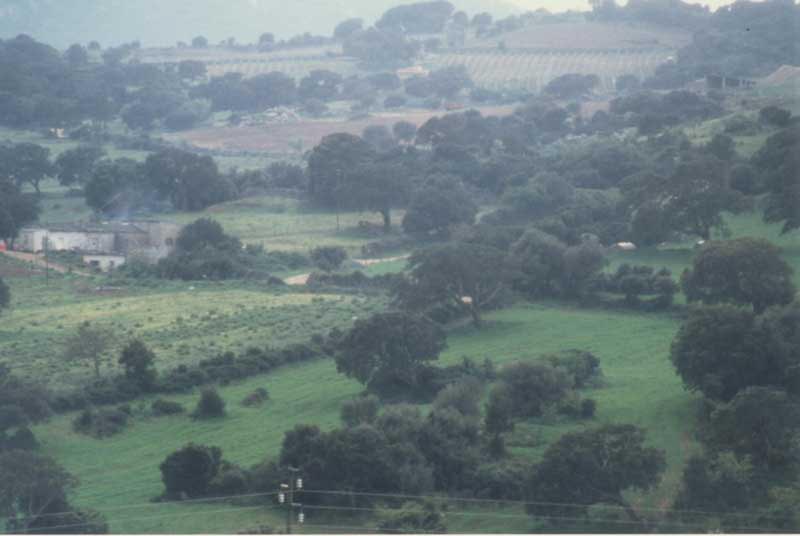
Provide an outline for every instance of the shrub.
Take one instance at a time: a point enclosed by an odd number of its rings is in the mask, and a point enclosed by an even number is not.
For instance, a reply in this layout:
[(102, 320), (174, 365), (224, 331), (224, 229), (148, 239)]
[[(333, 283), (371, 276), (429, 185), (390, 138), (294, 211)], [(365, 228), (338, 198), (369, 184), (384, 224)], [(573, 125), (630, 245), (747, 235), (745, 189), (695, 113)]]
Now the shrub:
[(384, 108), (396, 108), (404, 106), (407, 102), (407, 98), (401, 95), (389, 95), (384, 101)]
[(0, 444), (0, 450), (4, 449), (9, 450), (36, 450), (39, 446), (38, 441), (32, 431), (27, 427), (22, 427)]
[(260, 406), (270, 398), (268, 391), (264, 388), (258, 388), (249, 394), (241, 401), (241, 405), (247, 407)]
[(580, 414), (582, 418), (591, 418), (595, 417), (597, 404), (596, 400), (588, 398), (581, 401), (581, 410)]
[(522, 417), (534, 417), (541, 416), (545, 409), (561, 401), (568, 394), (573, 382), (567, 373), (561, 368), (556, 368), (545, 364), (527, 363), (517, 363), (505, 368), (501, 373), (501, 379), (509, 386), (509, 393), (513, 401), (514, 415)]
[(151, 391), (156, 382), (157, 374), (154, 364), (156, 356), (141, 340), (136, 339), (129, 342), (123, 350), (119, 358), (118, 362), (125, 370), (125, 377), (133, 383), (137, 384), (140, 389), (146, 392)]
[(285, 470), (275, 460), (265, 460), (249, 469), (249, 491), (253, 493), (266, 493), (271, 492), (279, 488), (281, 482), (284, 482), (285, 476)]
[(170, 454), (159, 466), (166, 489), (165, 496), (169, 498), (188, 497), (199, 497), (207, 494), (212, 481), (218, 475), (222, 461), (222, 452), (220, 448), (197, 445), (190, 443), (181, 449)]
[(433, 403), (434, 411), (450, 408), (455, 410), (465, 416), (472, 416), (476, 417), (480, 415), (479, 403), (482, 397), (484, 385), (474, 377), (466, 377), (458, 383), (447, 386), (443, 390), (439, 392)]
[(572, 393), (560, 402), (557, 409), (558, 413), (574, 418), (589, 419), (594, 417), (596, 409), (596, 401), (593, 399), (581, 399), (576, 393)]
[(377, 418), (380, 407), (379, 399), (373, 395), (368, 395), (355, 398), (344, 403), (340, 414), (342, 422), (349, 427), (355, 427), (364, 424), (370, 425), (374, 423)]
[(243, 493), (247, 490), (248, 480), (247, 472), (238, 466), (222, 460), (221, 467), (217, 475), (210, 481), (208, 493), (211, 495), (222, 496), (229, 496)]
[(200, 399), (192, 415), (195, 419), (207, 419), (224, 417), (226, 413), (225, 410), (225, 403), (215, 388), (210, 387), (202, 389)]
[(497, 463), (482, 463), (477, 469), (470, 487), (477, 498), (504, 501), (518, 501), (524, 499), (524, 482), (518, 475), (526, 474), (531, 470), (527, 463), (516, 461), (505, 461)]
[(174, 415), (183, 413), (186, 409), (179, 403), (162, 399), (156, 399), (151, 405), (152, 413), (157, 416)]
[(76, 432), (92, 436), (99, 439), (112, 436), (124, 430), (128, 423), (129, 415), (123, 411), (116, 409), (108, 409), (96, 410), (90, 408), (83, 410), (80, 415), (73, 420), (72, 424), (73, 428)]
[(378, 526), (381, 532), (392, 534), (415, 533), (425, 533), (434, 534), (447, 532), (445, 517), (435, 504), (425, 502), (420, 506), (414, 503), (406, 503), (398, 509), (383, 510), (380, 514), (380, 520)]
[(306, 284), (309, 288), (316, 289), (320, 289), (326, 287), (334, 287), (364, 291), (392, 289), (404, 279), (401, 274), (385, 274), (369, 277), (359, 270), (348, 274), (315, 273), (310, 276)]
[(345, 249), (340, 247), (316, 247), (311, 252), (311, 259), (314, 264), (323, 271), (328, 272), (338, 269), (347, 258), (347, 253)]
[(783, 128), (789, 125), (792, 116), (791, 112), (773, 105), (774, 106), (768, 106), (760, 110), (759, 115), (760, 120), (765, 123)]
[(569, 350), (558, 354), (545, 356), (545, 361), (555, 368), (559, 368), (565, 371), (573, 380), (573, 387), (580, 389), (597, 383), (602, 375), (599, 360), (591, 353), (587, 351), (573, 350)]

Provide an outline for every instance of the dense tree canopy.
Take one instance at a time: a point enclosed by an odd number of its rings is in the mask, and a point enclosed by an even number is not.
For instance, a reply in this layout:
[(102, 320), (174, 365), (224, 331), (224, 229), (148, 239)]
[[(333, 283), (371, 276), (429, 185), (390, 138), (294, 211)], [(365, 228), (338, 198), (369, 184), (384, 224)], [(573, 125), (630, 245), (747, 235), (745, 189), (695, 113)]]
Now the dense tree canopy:
[(446, 345), (445, 335), (440, 327), (427, 318), (403, 313), (379, 313), (367, 319), (357, 321), (352, 329), (340, 342), (336, 356), (337, 370), (357, 380), (379, 394), (389, 394), (413, 390), (419, 387), (420, 375), (426, 361), (436, 360)]
[(623, 507), (633, 522), (638, 522), (640, 518), (623, 496), (623, 492), (631, 488), (646, 490), (655, 486), (666, 466), (665, 452), (645, 445), (645, 435), (642, 430), (631, 425), (607, 425), (599, 428), (565, 434), (547, 448), (541, 461), (535, 468), (526, 488), (526, 499), (534, 503), (528, 507), (532, 514), (540, 513), (548, 515), (558, 511), (567, 516), (574, 517), (593, 504), (604, 503)]
[(35, 453), (17, 450), (0, 453), (0, 512), (4, 517), (5, 529), (12, 533), (55, 533), (94, 534), (107, 532), (108, 528), (104, 520), (98, 514), (74, 508), (68, 501), (68, 494), (73, 491), (77, 484), (77, 480), (51, 458)]
[(796, 304), (779, 310), (763, 318), (758, 318), (749, 310), (727, 305), (701, 307), (693, 309), (679, 331), (672, 345), (671, 360), (689, 390), (698, 390), (708, 397), (714, 399), (729, 400), (745, 387), (777, 385), (795, 391), (798, 387), (795, 369), (798, 363), (797, 350), (800, 346), (796, 336), (790, 335), (800, 328), (800, 318)]
[(420, 2), (394, 7), (385, 12), (376, 24), (377, 27), (397, 29), (412, 34), (423, 34), (438, 33), (442, 31), (445, 23), (453, 13), (455, 8), (451, 3), (441, 0)]
[(587, 95), (599, 84), (600, 80), (597, 75), (566, 74), (552, 80), (545, 86), (544, 91), (549, 94), (562, 98), (567, 99), (575, 98)]
[(150, 155), (145, 162), (144, 170), (148, 181), (162, 197), (169, 199), (175, 209), (187, 211), (196, 211), (229, 199), (233, 196), (232, 187), (219, 172), (216, 164), (210, 156), (201, 156), (190, 152), (177, 149), (166, 149)]
[(222, 452), (220, 448), (203, 446), (190, 443), (181, 449), (172, 453), (161, 463), (159, 467), (166, 490), (166, 495), (171, 498), (192, 497), (200, 497), (207, 494), (212, 481), (219, 472), (222, 460)]
[[(720, 228), (725, 225), (721, 214), (726, 211), (736, 212), (745, 207), (743, 196), (738, 192), (730, 188), (726, 167), (721, 161), (712, 156), (695, 155), (683, 160), (668, 178), (646, 173), (630, 177), (624, 181), (623, 188), (626, 202), (630, 208), (634, 226), (641, 226), (644, 221), (639, 212), (650, 212), (662, 223), (664, 231), (676, 231), (693, 234), (706, 240), (710, 239), (712, 228)], [(654, 233), (653, 237), (658, 237), (661, 233)]]
[(706, 304), (729, 303), (744, 305), (752, 305), (756, 313), (761, 313), (769, 306), (787, 304), (793, 300), (796, 290), (792, 280), (793, 270), (781, 256), (781, 250), (764, 239), (746, 238), (739, 238), (734, 240), (709, 242), (693, 260), (692, 268), (684, 273), (681, 280), (684, 292), (689, 301), (701, 301)]
[(474, 222), (478, 209), (472, 198), (456, 178), (449, 176), (436, 176), (428, 179), (424, 185), (416, 190), (411, 196), (402, 224), (405, 233), (424, 235), (436, 234), (447, 237), (452, 227), (461, 224), (469, 225)]
[(119, 365), (123, 366), (125, 376), (130, 380), (134, 382), (145, 392), (149, 391), (154, 385), (156, 380), (157, 374), (155, 367), (155, 354), (139, 339), (134, 339), (127, 344), (123, 349), (118, 360)]
[(67, 339), (64, 349), (64, 358), (68, 361), (86, 361), (93, 367), (96, 380), (100, 378), (100, 368), (106, 357), (106, 353), (113, 339), (113, 333), (107, 328), (91, 324), (87, 321), (82, 323), (78, 328), (78, 330)]
[(580, 297), (589, 290), (589, 284), (596, 278), (607, 262), (603, 248), (591, 240), (570, 247), (557, 237), (537, 228), (533, 228), (528, 230), (518, 239), (510, 245), (509, 261), (514, 269), (514, 287), (532, 298), (547, 296)]
[(736, 515), (725, 516), (726, 513), (740, 513), (748, 509), (756, 497), (767, 498), (763, 479), (761, 479), (749, 459), (738, 457), (729, 451), (714, 455), (701, 455), (690, 458), (684, 470), (682, 485), (675, 500), (673, 507), (678, 510), (677, 515), (685, 522), (697, 522), (708, 521), (694, 512), (716, 512), (731, 525), (737, 524), (742, 518)]
[(748, 456), (757, 465), (775, 468), (790, 466), (800, 460), (800, 452), (796, 443), (797, 436), (800, 431), (800, 403), (782, 390), (770, 387), (755, 386), (747, 388), (741, 391), (727, 403), (719, 405), (710, 416), (706, 432), (708, 445), (720, 450), (729, 450), (740, 456)]
[(344, 176), (345, 182), (342, 186), (343, 195), (348, 200), (348, 205), (360, 210), (370, 210), (380, 213), (383, 218), (385, 232), (389, 232), (391, 228), (391, 208), (403, 205), (408, 196), (410, 185), (408, 178), (402, 166), (391, 163), (378, 162), (364, 163)]
[(32, 143), (24, 142), (10, 145), (0, 145), (0, 180), (5, 179), (11, 180), (20, 188), (26, 184), (32, 186), (40, 195), (40, 183), (48, 177), (54, 175), (54, 168), (49, 159), (50, 149)]
[(64, 186), (81, 185), (85, 184), (90, 178), (95, 163), (105, 155), (105, 151), (99, 147), (88, 145), (83, 145), (63, 152), (56, 158), (55, 165), (59, 182)]
[(20, 230), (27, 225), (36, 221), (39, 214), (39, 204), (36, 196), (22, 193), (18, 187), (11, 181), (0, 176), (0, 239), (4, 240), (7, 244), (12, 245)]
[(371, 147), (359, 137), (348, 134), (341, 133), (327, 136), (312, 151), (309, 157), (308, 169), (309, 181), (309, 196), (314, 202), (324, 206), (346, 206), (346, 200), (344, 194), (345, 185), (349, 183), (350, 175), (362, 165), (370, 162), (374, 155)]
[(0, 312), (9, 307), (11, 299), (11, 293), (9, 288), (0, 277)]
[(796, 126), (778, 132), (771, 136), (753, 158), (753, 163), (763, 172), (768, 193), (765, 205), (764, 219), (768, 222), (783, 223), (782, 233), (787, 233), (800, 227), (800, 177), (800, 131), (800, 127)]
[(409, 41), (402, 32), (391, 28), (368, 28), (370, 29), (353, 32), (344, 42), (343, 51), (346, 55), (354, 57), (371, 66), (378, 66), (384, 69), (388, 66), (401, 65), (413, 59), (418, 54), (419, 46), (416, 42)]
[(363, 29), (363, 19), (357, 18), (351, 18), (338, 23), (334, 30), (334, 38), (341, 40), (344, 40), (354, 33)]
[(329, 490), (341, 490), (343, 495), (329, 497), (306, 495), (303, 501), (315, 503), (325, 501), (337, 504), (343, 503), (369, 505), (373, 501), (368, 497), (356, 494), (349, 498), (346, 492), (354, 490), (377, 493), (406, 492), (417, 492), (431, 488), (420, 481), (411, 483), (406, 475), (408, 471), (417, 472), (419, 466), (425, 463), (417, 452), (405, 450), (410, 438), (403, 438), (402, 443), (390, 443), (385, 434), (375, 428), (365, 425), (322, 432), (315, 426), (299, 425), (285, 434), (280, 457), (280, 464), (298, 467), (306, 479)]
[(239, 238), (228, 235), (217, 221), (209, 218), (202, 218), (183, 228), (176, 241), (176, 248), (169, 256), (159, 261), (156, 271), (160, 277), (171, 279), (198, 280), (206, 279), (219, 280), (237, 278), (270, 279), (267, 255), (262, 248), (253, 246), (243, 247)]
[(146, 186), (146, 179), (143, 165), (129, 158), (119, 158), (115, 160), (101, 160), (95, 166), (91, 177), (84, 190), (87, 205), (99, 213), (112, 214), (126, 214), (141, 207), (146, 204), (148, 198), (145, 194)]
[(411, 282), (399, 290), (399, 298), (409, 307), (422, 307), (444, 304), (462, 311), (470, 315), (476, 328), (482, 326), (482, 313), (499, 302), (510, 283), (511, 273), (503, 252), (490, 246), (462, 242), (435, 246), (415, 252), (409, 260)]

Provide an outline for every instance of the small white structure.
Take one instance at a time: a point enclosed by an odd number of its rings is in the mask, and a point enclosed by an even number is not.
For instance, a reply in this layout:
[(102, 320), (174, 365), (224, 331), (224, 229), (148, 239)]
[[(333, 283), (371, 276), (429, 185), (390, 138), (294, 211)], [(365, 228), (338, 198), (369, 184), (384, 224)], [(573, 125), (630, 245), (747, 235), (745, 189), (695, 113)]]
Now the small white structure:
[(133, 222), (113, 221), (114, 222), (61, 224), (45, 227), (34, 227), (22, 229), (14, 245), (15, 250), (36, 253), (47, 251), (71, 251), (89, 256), (100, 265), (107, 267), (113, 262), (115, 267), (120, 265), (119, 259), (126, 259), (134, 257), (148, 263), (154, 263), (165, 257), (174, 249), (175, 243), (181, 229), (179, 225), (154, 221), (137, 221)]
[(619, 242), (614, 245), (613, 248), (620, 251), (635, 251), (638, 249), (636, 245), (634, 243), (630, 242)]
[(419, 76), (424, 77), (428, 76), (431, 72), (420, 65), (416, 65), (411, 67), (398, 69), (395, 74), (402, 80)]
[(69, 226), (58, 226), (50, 228), (29, 228), (23, 229), (15, 243), (15, 249), (35, 253), (39, 253), (49, 249), (51, 251), (75, 251), (79, 250), (90, 251), (112, 251), (114, 247), (115, 235), (112, 231), (104, 231), (100, 229), (81, 229)]

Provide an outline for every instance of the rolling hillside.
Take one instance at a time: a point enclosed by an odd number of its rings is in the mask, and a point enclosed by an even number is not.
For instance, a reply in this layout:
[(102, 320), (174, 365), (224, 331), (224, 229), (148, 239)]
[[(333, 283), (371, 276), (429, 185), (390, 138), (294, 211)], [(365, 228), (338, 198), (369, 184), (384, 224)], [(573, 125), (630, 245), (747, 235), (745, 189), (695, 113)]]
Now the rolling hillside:
[[(138, 40), (147, 46), (167, 46), (179, 41), (188, 41), (196, 35), (205, 35), (213, 44), (232, 36), (241, 42), (255, 42), (261, 33), (271, 32), (281, 39), (308, 32), (320, 35), (331, 35), (336, 24), (344, 19), (357, 16), (371, 22), (392, 6), (411, 2), (395, 0), (304, 0), (300, 2), (281, 2), (277, 0), (115, 0), (4, 0), (0, 5), (0, 39), (25, 33), (50, 44), (64, 48), (75, 42), (99, 41), (103, 46)], [(522, 11), (506, 0), (462, 0), (453, 3), (460, 9), (473, 13), (479, 10), (492, 12), (496, 16), (503, 16)]]
[(687, 45), (691, 40), (691, 34), (686, 31), (668, 27), (662, 27), (640, 24), (631, 24), (596, 22), (565, 22), (559, 23), (530, 25), (515, 31), (490, 38), (475, 38), (466, 42), (466, 48), (496, 48), (498, 41), (503, 41), (508, 49), (583, 49), (604, 50), (662, 48), (676, 49)]

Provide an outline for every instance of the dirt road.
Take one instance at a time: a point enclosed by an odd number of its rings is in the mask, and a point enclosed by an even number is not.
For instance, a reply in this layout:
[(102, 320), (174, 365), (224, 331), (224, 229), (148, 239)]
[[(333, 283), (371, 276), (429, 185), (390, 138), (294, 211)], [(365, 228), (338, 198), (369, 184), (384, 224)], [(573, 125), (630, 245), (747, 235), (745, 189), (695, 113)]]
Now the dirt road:
[(59, 273), (70, 273), (88, 277), (92, 274), (81, 271), (72, 269), (56, 263), (46, 261), (43, 255), (16, 251), (4, 251), (0, 253), (3, 254), (26, 263), (32, 263), (36, 266), (43, 269), (49, 268), (49, 269)]
[[(363, 267), (366, 267), (382, 263), (408, 259), (409, 255), (408, 255), (380, 259), (354, 259), (355, 262)], [(306, 273), (287, 278), (283, 281), (288, 285), (293, 286), (301, 286), (306, 285), (311, 273)]]

